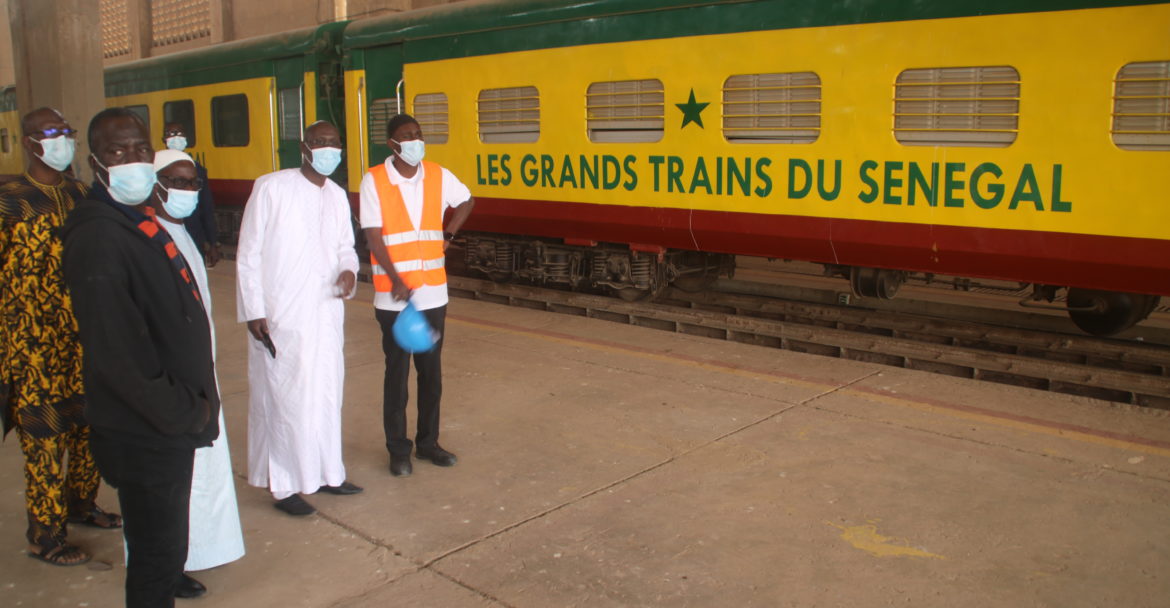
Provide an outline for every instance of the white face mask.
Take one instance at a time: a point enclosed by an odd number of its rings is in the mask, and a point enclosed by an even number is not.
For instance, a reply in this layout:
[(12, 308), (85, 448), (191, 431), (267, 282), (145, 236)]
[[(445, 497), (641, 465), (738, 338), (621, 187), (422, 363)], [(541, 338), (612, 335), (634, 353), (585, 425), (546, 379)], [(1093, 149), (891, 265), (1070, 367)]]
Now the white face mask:
[(176, 219), (183, 219), (189, 217), (194, 211), (198, 203), (199, 191), (172, 189), (163, 187), (162, 189), (167, 193), (165, 200), (162, 201), (163, 208), (167, 214)]
[(328, 176), (332, 174), (340, 163), (342, 158), (342, 150), (339, 148), (329, 147), (311, 148), (312, 159), (310, 163), (314, 171), (321, 175)]
[(400, 142), (396, 140), (391, 140), (399, 144), (401, 151), (397, 154), (403, 161), (412, 166), (417, 166), (425, 156), (425, 145), (423, 139), (417, 139)]
[(56, 137), (32, 141), (38, 141), (42, 148), (42, 154), (37, 156), (47, 165), (57, 171), (62, 171), (69, 167), (73, 160), (75, 152), (76, 143), (75, 139), (63, 135)]
[(173, 136), (165, 139), (165, 142), (168, 149), (179, 151), (184, 151), (188, 144), (186, 136)]
[(145, 201), (150, 195), (156, 182), (156, 174), (152, 163), (129, 163), (107, 168), (97, 159), (96, 155), (90, 154), (97, 165), (109, 173), (109, 181), (101, 180), (101, 174), (97, 174), (98, 179), (106, 186), (112, 198), (119, 203), (130, 206), (136, 206)]

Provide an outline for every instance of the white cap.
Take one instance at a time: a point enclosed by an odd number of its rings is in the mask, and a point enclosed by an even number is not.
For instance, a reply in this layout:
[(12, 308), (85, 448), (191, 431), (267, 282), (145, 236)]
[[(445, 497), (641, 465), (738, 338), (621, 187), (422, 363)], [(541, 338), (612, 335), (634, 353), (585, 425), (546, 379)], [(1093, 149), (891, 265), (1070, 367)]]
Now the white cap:
[(162, 169), (177, 162), (184, 161), (188, 161), (194, 164), (194, 161), (191, 156), (184, 152), (170, 149), (163, 149), (155, 152), (153, 167), (156, 173)]

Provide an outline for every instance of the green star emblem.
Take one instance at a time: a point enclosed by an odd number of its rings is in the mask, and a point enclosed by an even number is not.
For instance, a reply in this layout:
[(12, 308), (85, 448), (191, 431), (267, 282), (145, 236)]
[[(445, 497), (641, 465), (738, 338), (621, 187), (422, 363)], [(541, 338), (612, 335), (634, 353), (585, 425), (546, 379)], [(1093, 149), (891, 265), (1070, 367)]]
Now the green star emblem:
[(696, 103), (695, 93), (692, 87), (688, 102), (680, 104), (674, 104), (683, 112), (683, 121), (680, 129), (685, 127), (692, 122), (696, 123), (700, 128), (704, 128), (700, 113), (710, 104), (706, 102), (702, 103)]

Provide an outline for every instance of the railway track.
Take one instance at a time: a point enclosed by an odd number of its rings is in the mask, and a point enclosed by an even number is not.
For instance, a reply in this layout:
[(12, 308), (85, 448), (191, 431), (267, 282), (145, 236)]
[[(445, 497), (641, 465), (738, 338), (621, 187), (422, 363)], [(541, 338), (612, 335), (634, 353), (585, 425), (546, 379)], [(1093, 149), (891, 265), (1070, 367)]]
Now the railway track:
[(896, 312), (878, 311), (746, 295), (710, 292), (689, 293), (670, 288), (654, 302), (627, 302), (614, 298), (518, 284), (501, 284), (475, 278), (449, 276), (449, 288), (454, 296), (599, 319), (675, 332), (976, 379), (1170, 410), (1170, 347), (934, 318)]

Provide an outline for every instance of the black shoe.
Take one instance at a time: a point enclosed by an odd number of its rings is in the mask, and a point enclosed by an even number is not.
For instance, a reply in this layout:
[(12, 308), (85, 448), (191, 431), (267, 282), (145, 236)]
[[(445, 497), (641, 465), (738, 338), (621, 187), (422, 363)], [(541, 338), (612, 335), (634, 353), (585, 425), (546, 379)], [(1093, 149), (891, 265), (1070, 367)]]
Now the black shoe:
[(391, 474), (396, 477), (401, 477), (410, 476), (412, 473), (412, 463), (409, 455), (403, 456), (399, 456), (391, 455), (391, 460), (389, 469)]
[(180, 581), (174, 592), (174, 597), (188, 599), (197, 598), (203, 595), (207, 592), (207, 588), (200, 582), (185, 573), (183, 573)]
[(418, 458), (431, 461), (435, 465), (443, 467), (449, 467), (454, 465), (457, 461), (456, 455), (450, 452), (445, 450), (436, 444), (436, 445), (429, 448), (417, 448), (416, 453)]
[(364, 489), (348, 481), (345, 481), (338, 486), (324, 486), (320, 487), (319, 491), (336, 495), (349, 495), (358, 494), (364, 491)]
[(293, 494), (292, 496), (275, 502), (274, 507), (284, 512), (294, 516), (306, 516), (315, 513), (316, 509), (298, 494)]

